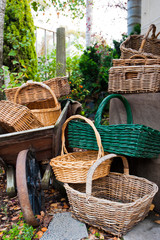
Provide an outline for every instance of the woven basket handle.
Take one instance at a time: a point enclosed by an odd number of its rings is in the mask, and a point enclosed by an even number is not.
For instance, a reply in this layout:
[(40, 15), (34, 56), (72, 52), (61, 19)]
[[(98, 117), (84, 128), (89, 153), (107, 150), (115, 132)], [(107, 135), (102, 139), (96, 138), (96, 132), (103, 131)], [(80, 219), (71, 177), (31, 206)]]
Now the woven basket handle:
[(141, 54), (134, 54), (136, 55), (132, 55), (129, 59), (147, 59), (147, 57)]
[(91, 120), (86, 118), (86, 117), (79, 115), (76, 115), (69, 117), (65, 122), (62, 127), (62, 146), (61, 155), (64, 155), (64, 153), (68, 153), (68, 152), (65, 146), (65, 130), (68, 123), (70, 121), (74, 119), (81, 119), (88, 123), (93, 129), (96, 137), (98, 147), (99, 151), (98, 149), (98, 154), (97, 159), (102, 158), (100, 157), (104, 156), (104, 151), (102, 146), (100, 134), (98, 132), (96, 128)]
[(128, 102), (124, 97), (119, 94), (112, 94), (110, 95), (103, 99), (103, 100), (99, 106), (95, 116), (95, 126), (99, 126), (101, 124), (102, 114), (104, 107), (109, 103), (110, 99), (115, 98), (117, 98), (121, 100), (124, 105), (125, 108), (127, 113), (127, 124), (132, 124), (133, 122), (132, 114), (130, 106)]
[(28, 82), (21, 85), (22, 86), (18, 88), (15, 94), (14, 101), (14, 103), (17, 103), (17, 99), (18, 95), (22, 89), (27, 88), (25, 87), (36, 85), (34, 86), (39, 86), (46, 89), (48, 91), (49, 91), (54, 100), (55, 104), (56, 107), (58, 104), (59, 104), (57, 99), (54, 93), (51, 89), (50, 87), (45, 84), (40, 82), (36, 82), (28, 81)]
[(148, 38), (150, 32), (152, 31), (151, 39), (155, 39), (157, 36), (155, 34), (156, 30), (156, 26), (153, 24), (151, 24), (148, 31), (143, 38), (141, 45), (139, 49), (139, 52), (142, 52), (145, 44), (146, 43), (146, 39)]
[[(124, 173), (125, 175), (129, 175), (129, 167), (128, 162), (126, 158), (127, 157), (117, 155), (115, 154), (110, 154), (106, 155), (96, 161), (90, 168), (87, 175), (86, 186), (86, 194), (88, 199), (91, 195), (92, 191), (92, 177), (96, 169), (99, 165), (105, 161), (109, 160), (109, 161), (110, 166), (113, 160), (113, 158), (120, 157), (122, 159), (124, 168)], [(111, 163), (110, 161), (111, 159)]]

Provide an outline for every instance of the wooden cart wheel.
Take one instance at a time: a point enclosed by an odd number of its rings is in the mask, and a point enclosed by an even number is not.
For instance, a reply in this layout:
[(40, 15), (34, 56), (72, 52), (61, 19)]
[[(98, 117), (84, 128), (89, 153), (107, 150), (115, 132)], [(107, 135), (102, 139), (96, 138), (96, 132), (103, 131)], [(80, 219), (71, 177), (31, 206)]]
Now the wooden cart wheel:
[(38, 162), (36, 160), (34, 154), (31, 150), (23, 150), (18, 154), (16, 166), (16, 179), (18, 196), (21, 208), (25, 219), (28, 224), (34, 226), (38, 226), (39, 224), (38, 220), (35, 217), (36, 214), (40, 214), (41, 208), (41, 199), (42, 195), (41, 184), (41, 176)]

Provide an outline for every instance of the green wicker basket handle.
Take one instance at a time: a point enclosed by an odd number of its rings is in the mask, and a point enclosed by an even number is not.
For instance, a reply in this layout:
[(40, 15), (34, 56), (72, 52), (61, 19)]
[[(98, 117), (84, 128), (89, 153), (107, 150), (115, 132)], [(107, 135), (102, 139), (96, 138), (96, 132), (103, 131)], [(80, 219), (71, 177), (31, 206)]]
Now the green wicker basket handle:
[(45, 89), (50, 92), (50, 93), (54, 100), (55, 106), (58, 106), (59, 104), (57, 99), (54, 93), (51, 89), (50, 87), (43, 83), (39, 82), (34, 82), (29, 80), (28, 82), (21, 85), (22, 86), (18, 88), (15, 94), (14, 101), (14, 103), (17, 103), (17, 97), (21, 90), (29, 86), (30, 85), (40, 86), (41, 87)]
[(98, 154), (97, 159), (102, 158), (100, 157), (104, 156), (104, 151), (102, 146), (100, 134), (98, 132), (96, 128), (91, 120), (86, 118), (86, 117), (79, 115), (76, 115), (69, 117), (65, 122), (62, 127), (62, 144), (61, 155), (63, 155), (68, 152), (65, 146), (65, 133), (64, 135), (66, 127), (69, 121), (73, 119), (81, 119), (88, 123), (93, 129), (96, 137), (98, 147), (99, 151), (98, 149)]
[(132, 114), (130, 106), (127, 100), (125, 99), (127, 98), (125, 98), (119, 94), (112, 94), (110, 95), (103, 99), (103, 100), (99, 106), (95, 116), (95, 126), (99, 126), (101, 123), (102, 113), (105, 106), (106, 105), (109, 103), (110, 99), (115, 98), (117, 98), (121, 100), (125, 107), (127, 114), (127, 124), (132, 124), (133, 122)]
[(139, 49), (139, 52), (142, 52), (145, 44), (146, 43), (146, 39), (148, 38), (150, 32), (152, 31), (151, 39), (156, 39), (158, 35), (155, 35), (156, 30), (156, 26), (153, 24), (151, 24), (148, 31), (143, 38), (141, 45)]
[[(113, 160), (113, 158), (120, 157), (122, 159), (124, 168), (124, 173), (125, 175), (129, 175), (129, 167), (128, 162), (126, 158), (126, 157), (114, 154), (109, 154), (107, 155), (106, 155), (96, 161), (90, 168), (87, 175), (86, 186), (86, 195), (88, 199), (91, 195), (92, 191), (92, 177), (94, 173), (94, 172), (99, 165), (105, 161), (109, 160), (109, 162), (110, 166)], [(111, 159), (111, 163), (110, 161)]]

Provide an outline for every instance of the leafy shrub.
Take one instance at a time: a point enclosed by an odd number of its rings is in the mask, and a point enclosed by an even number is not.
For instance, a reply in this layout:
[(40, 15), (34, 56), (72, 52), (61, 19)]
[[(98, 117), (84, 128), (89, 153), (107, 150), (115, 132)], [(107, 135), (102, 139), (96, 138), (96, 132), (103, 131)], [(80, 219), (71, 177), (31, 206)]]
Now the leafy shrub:
[(72, 57), (72, 58), (68, 56), (67, 58), (66, 65), (67, 72), (69, 77), (69, 81), (71, 89), (71, 93), (68, 97), (78, 101), (82, 103), (84, 103), (84, 101), (86, 97), (89, 93), (89, 91), (88, 90), (84, 88), (83, 83), (83, 79), (79, 67), (79, 61), (80, 57), (77, 55), (76, 55)]
[(93, 47), (91, 46), (87, 48), (81, 56), (79, 66), (80, 66), (80, 70), (84, 79), (84, 85), (86, 89), (90, 92), (90, 97), (91, 95), (97, 99), (100, 92), (105, 91), (103, 90), (107, 91), (108, 85), (108, 73), (109, 69), (112, 65), (113, 51), (114, 50), (107, 45), (101, 44), (95, 44)]
[(35, 47), (35, 40), (36, 40), (34, 32), (35, 29), (33, 19), (31, 13), (29, 2), (28, 0), (19, 1), (15, 0), (7, 0), (6, 4), (4, 24), (4, 51), (3, 56), (4, 60), (3, 64), (9, 67), (9, 71), (16, 74), (21, 72), (21, 78), (25, 80), (30, 79), (34, 79), (37, 72), (37, 57)]
[(20, 220), (17, 224), (13, 224), (9, 231), (4, 231), (3, 234), (2, 240), (6, 240), (10, 239), (10, 240), (14, 239), (21, 240), (31, 240), (34, 235), (35, 231), (33, 227), (31, 226), (30, 226), (24, 222), (23, 215), (24, 214), (20, 213)]

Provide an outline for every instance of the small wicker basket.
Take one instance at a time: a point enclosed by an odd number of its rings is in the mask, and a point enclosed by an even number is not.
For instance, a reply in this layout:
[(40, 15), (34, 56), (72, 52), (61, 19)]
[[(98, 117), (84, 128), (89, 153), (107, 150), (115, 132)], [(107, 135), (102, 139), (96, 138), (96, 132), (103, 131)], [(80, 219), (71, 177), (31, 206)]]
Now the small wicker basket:
[[(158, 188), (156, 184), (143, 178), (131, 175), (129, 173), (128, 163), (126, 158), (115, 154), (109, 154), (99, 159), (98, 159), (90, 169), (87, 175), (87, 180), (86, 184), (64, 184), (71, 207), (72, 212), (72, 216), (77, 219), (90, 225), (94, 226), (119, 237), (126, 233), (135, 225), (140, 221), (144, 219), (148, 213), (154, 196), (157, 192)], [(124, 168), (124, 174), (120, 173), (110, 173), (106, 177), (96, 180), (92, 182), (92, 177), (96, 168), (107, 160), (119, 157), (123, 160)]]
[(15, 104), (9, 101), (2, 100), (1, 102), (0, 100), (0, 126), (6, 130), (8, 132), (22, 131), (26, 130), (31, 129), (42, 127), (44, 126), (32, 113), (27, 107), (17, 104)]
[[(23, 105), (36, 101), (42, 101), (45, 99), (52, 99), (52, 97), (49, 92), (45, 91), (44, 90), (40, 88), (38, 92), (34, 85), (27, 85), (25, 91), (21, 91), (19, 94), (19, 103)], [(45, 84), (50, 87), (53, 92), (54, 92), (57, 98), (67, 95), (70, 93), (70, 86), (68, 82), (68, 77), (64, 76), (66, 77), (58, 77), (42, 82)], [(17, 90), (20, 88), (18, 87), (14, 87), (16, 88), (6, 88), (4, 91), (8, 100), (14, 102), (14, 98)]]
[[(121, 53), (121, 58), (124, 59), (129, 59), (132, 55), (139, 54), (140, 54), (149, 58), (155, 59), (160, 58), (160, 40), (158, 39), (157, 38), (159, 34), (159, 32), (156, 36), (156, 33), (155, 35), (156, 27), (153, 23), (152, 25), (150, 25), (148, 32), (144, 35), (132, 35), (127, 38), (121, 45), (120, 47)], [(148, 38), (149, 34), (152, 30), (152, 34), (151, 38)]]
[(114, 67), (110, 68), (109, 73), (108, 93), (134, 93), (155, 92), (159, 92), (160, 90), (160, 65), (142, 65), (140, 66), (124, 66)]
[[(28, 82), (24, 84), (19, 88), (17, 90), (14, 98), (14, 102), (17, 103), (21, 102), (21, 97), (20, 92), (25, 92), (25, 89), (28, 89), (28, 86), (34, 86), (35, 93), (32, 97), (33, 101), (32, 102), (27, 104), (27, 106), (37, 118), (40, 122), (42, 122), (44, 126), (47, 126), (54, 125), (58, 118), (61, 112), (61, 106), (56, 97), (54, 93), (48, 86), (43, 83), (37, 82)], [(38, 97), (41, 93), (42, 92), (49, 92), (46, 94), (46, 98), (48, 93), (49, 93), (52, 98), (53, 99), (46, 99), (42, 101), (38, 101)], [(36, 101), (34, 101), (34, 97), (35, 99)], [(40, 91), (38, 90), (41, 89)]]
[[(51, 160), (50, 164), (58, 181), (69, 183), (82, 183), (86, 182), (86, 179), (87, 173), (89, 169), (97, 159), (104, 155), (103, 148), (101, 144), (101, 141), (100, 136), (95, 127), (92, 121), (82, 116), (78, 115), (74, 115), (67, 119), (62, 128), (62, 147), (61, 156), (51, 159)], [(97, 151), (92, 151), (90, 150), (79, 152), (68, 153), (66, 148), (65, 145), (65, 137), (64, 132), (67, 125), (69, 121), (73, 119), (77, 119), (77, 118), (85, 121), (93, 128), (96, 138), (99, 150)], [(96, 179), (105, 176), (109, 173), (109, 162), (103, 164), (97, 168), (97, 169), (94, 174), (93, 179)]]

